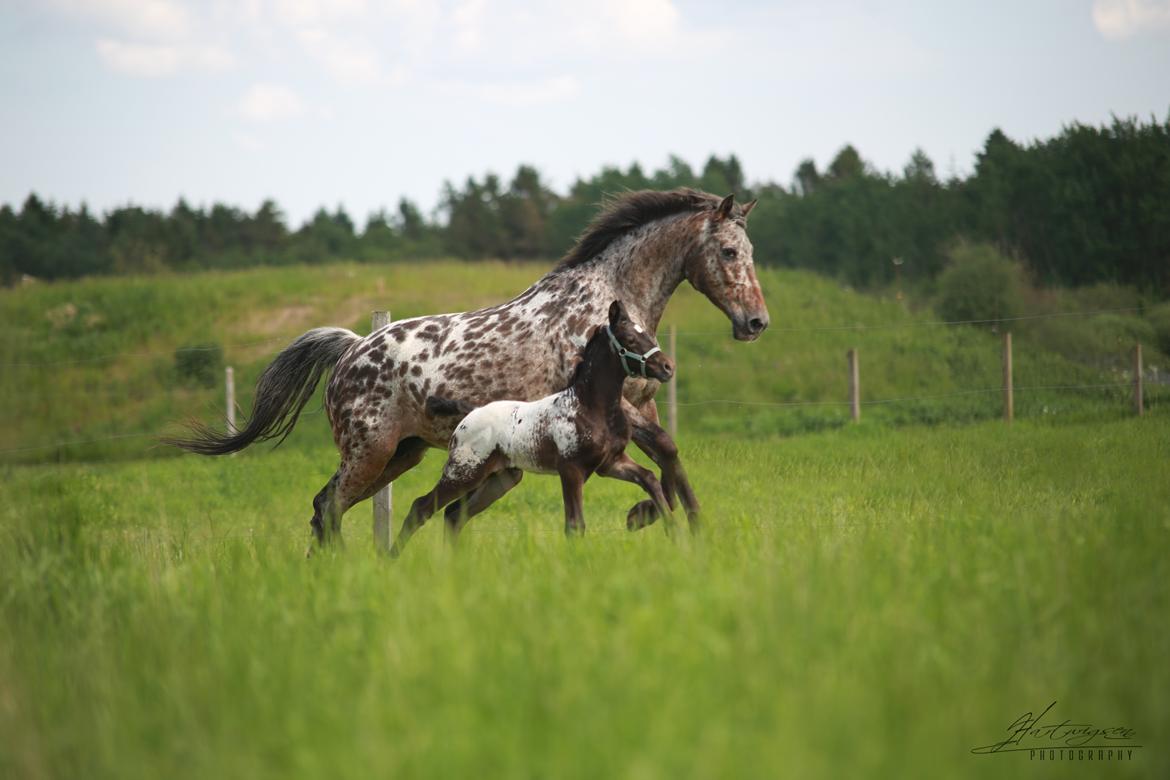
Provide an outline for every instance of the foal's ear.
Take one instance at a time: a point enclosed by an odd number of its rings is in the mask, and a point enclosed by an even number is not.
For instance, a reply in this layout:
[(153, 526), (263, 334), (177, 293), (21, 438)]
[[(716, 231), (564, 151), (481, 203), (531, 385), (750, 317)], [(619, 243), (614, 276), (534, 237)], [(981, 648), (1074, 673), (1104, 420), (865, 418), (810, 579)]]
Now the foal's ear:
[(758, 199), (753, 199), (753, 200), (741, 206), (741, 216), (745, 221), (748, 215), (751, 211), (758, 203)]
[(626, 312), (624, 306), (620, 300), (614, 300), (610, 305), (608, 316), (611, 327), (615, 327), (621, 320), (626, 318)]
[(732, 209), (734, 205), (734, 193), (727, 196), (721, 201), (716, 210), (719, 218), (724, 219), (728, 218), (731, 214)]

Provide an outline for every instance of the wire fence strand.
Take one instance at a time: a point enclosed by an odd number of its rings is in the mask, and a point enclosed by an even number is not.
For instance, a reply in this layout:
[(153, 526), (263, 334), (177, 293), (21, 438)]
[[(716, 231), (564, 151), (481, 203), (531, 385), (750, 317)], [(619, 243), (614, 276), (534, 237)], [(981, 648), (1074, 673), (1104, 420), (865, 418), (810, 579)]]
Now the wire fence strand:
[[(0, 455), (14, 454), (102, 443), (116, 440), (152, 438), (157, 440), (165, 436), (165, 432), (143, 432), (114, 434), (107, 436), (62, 441), (4, 449), (0, 449)], [(677, 403), (681, 407), (694, 407), (714, 405), (785, 408), (802, 407), (849, 407), (850, 401), (762, 401), (727, 399), (709, 399), (700, 401)], [(874, 406), (942, 400), (959, 397), (1003, 392), (1003, 386), (989, 386), (945, 393), (915, 396), (905, 396), (864, 400), (859, 403), (865, 406)], [(1029, 385), (1015, 387), (1015, 392), (1048, 391), (1075, 391), (1133, 387), (1133, 382), (1110, 382), (1106, 383)], [(306, 410), (305, 414), (320, 414), (322, 409)]]
[[(991, 319), (949, 320), (922, 321), (916, 320), (894, 323), (864, 324), (806, 327), (769, 327), (769, 333), (851, 332), (856, 331), (884, 330), (915, 327), (928, 327), (999, 324), (1060, 318), (1098, 316), (1104, 314), (1129, 313), (1141, 311), (1141, 307), (1122, 308), (1069, 312), (1060, 312)], [(679, 331), (678, 336), (726, 335), (726, 329), (703, 331)]]

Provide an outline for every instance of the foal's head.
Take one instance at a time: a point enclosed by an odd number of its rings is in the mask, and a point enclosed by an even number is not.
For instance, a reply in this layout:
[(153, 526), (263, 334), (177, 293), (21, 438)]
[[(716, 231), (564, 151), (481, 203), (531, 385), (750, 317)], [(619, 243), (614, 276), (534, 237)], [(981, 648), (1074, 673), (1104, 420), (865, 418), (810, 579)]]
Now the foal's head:
[(675, 368), (673, 362), (660, 348), (654, 336), (631, 319), (625, 307), (620, 300), (614, 300), (610, 307), (608, 317), (608, 333), (598, 333), (598, 337), (607, 338), (610, 349), (618, 355), (627, 376), (651, 378), (665, 383), (673, 377)]
[(726, 314), (733, 323), (733, 334), (736, 339), (747, 341), (755, 340), (769, 324), (769, 316), (754, 268), (752, 245), (746, 234), (746, 220), (756, 201), (741, 205), (734, 204), (734, 195), (727, 195), (708, 218), (696, 249), (686, 260), (685, 275), (688, 281)]

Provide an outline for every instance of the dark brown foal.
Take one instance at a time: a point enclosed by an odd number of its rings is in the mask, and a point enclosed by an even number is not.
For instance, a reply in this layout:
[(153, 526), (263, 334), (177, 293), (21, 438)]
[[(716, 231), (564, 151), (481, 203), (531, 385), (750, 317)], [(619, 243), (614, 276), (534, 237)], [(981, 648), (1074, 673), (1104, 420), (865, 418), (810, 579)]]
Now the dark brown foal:
[(391, 551), (396, 556), (413, 533), (434, 513), (446, 505), (447, 528), (454, 538), (468, 518), (484, 509), (519, 481), (524, 471), (559, 474), (562, 484), (566, 535), (584, 533), (582, 486), (594, 473), (639, 484), (649, 495), (656, 514), (629, 518), (630, 530), (656, 520), (658, 513), (670, 520), (670, 507), (656, 476), (625, 454), (632, 430), (622, 409), (622, 388), (627, 377), (652, 378), (663, 383), (673, 377), (674, 367), (647, 330), (631, 319), (620, 300), (610, 305), (608, 323), (596, 328), (586, 344), (569, 388), (533, 402), (499, 401), (474, 409), (464, 402), (431, 396), (427, 402), (428, 414), (466, 414), (451, 436), (448, 460), (436, 488), (415, 500)]

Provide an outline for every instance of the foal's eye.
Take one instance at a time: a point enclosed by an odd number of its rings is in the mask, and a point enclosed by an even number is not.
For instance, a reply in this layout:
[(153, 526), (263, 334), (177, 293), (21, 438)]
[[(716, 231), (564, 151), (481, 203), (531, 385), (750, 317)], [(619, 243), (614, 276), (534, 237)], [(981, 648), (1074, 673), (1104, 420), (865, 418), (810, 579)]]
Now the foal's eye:
[(724, 260), (734, 260), (737, 256), (737, 248), (728, 246), (730, 247), (723, 247), (721, 250), (721, 254)]

